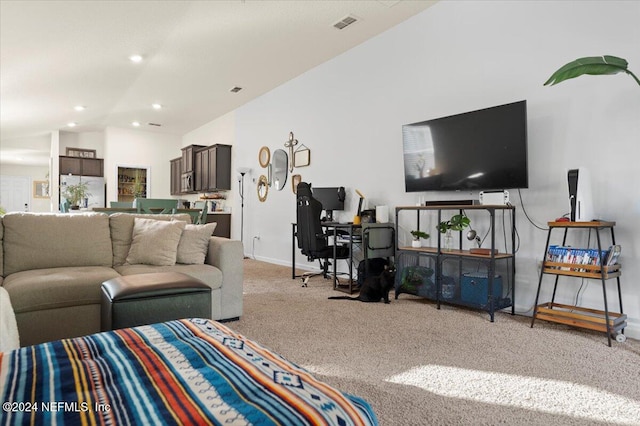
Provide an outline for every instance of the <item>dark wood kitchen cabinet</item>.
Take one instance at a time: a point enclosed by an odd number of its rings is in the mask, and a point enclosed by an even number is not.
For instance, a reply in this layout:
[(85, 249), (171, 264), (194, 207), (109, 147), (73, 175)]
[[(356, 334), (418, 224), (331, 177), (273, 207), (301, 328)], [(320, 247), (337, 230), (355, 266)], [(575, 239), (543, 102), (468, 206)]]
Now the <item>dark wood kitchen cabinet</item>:
[(196, 165), (197, 165), (196, 155), (200, 149), (205, 148), (205, 146), (197, 145), (189, 145), (189, 146), (182, 148), (181, 177), (180, 188), (181, 186), (181, 193), (185, 194), (197, 192), (195, 184)]
[(231, 189), (231, 145), (216, 144), (206, 147), (198, 145), (191, 145), (182, 149), (182, 156), (170, 161), (171, 173), (171, 194), (175, 195)]
[(207, 151), (207, 177), (206, 181), (208, 190), (231, 190), (231, 145), (224, 145), (218, 144), (208, 147)]
[(181, 164), (182, 173), (191, 172), (195, 172), (195, 155), (200, 149), (205, 148), (205, 146), (197, 145), (189, 145), (189, 146), (182, 148), (182, 166)]
[(86, 176), (95, 176), (102, 177), (104, 173), (103, 169), (104, 159), (74, 157), (64, 156), (59, 156), (59, 174), (62, 175), (69, 175), (67, 174)]
[(178, 157), (170, 161), (170, 195), (181, 195), (181, 175), (182, 157)]

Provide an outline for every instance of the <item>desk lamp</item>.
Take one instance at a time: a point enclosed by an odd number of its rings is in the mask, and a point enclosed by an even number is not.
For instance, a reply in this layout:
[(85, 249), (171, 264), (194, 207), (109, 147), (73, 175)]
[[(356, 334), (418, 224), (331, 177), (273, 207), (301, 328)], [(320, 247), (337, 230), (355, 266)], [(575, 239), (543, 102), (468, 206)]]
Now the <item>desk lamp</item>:
[[(480, 237), (474, 229), (470, 229), (467, 233), (467, 240), (471, 241), (475, 240), (478, 245), (478, 248), (472, 248), (468, 251), (472, 254), (476, 254), (490, 256), (491, 254), (491, 249), (481, 248), (482, 241)], [(498, 251), (494, 249), (494, 253), (498, 254)]]
[(355, 190), (358, 195), (359, 195), (360, 199), (359, 200), (357, 213), (353, 221), (354, 224), (359, 225), (361, 222), (361, 213), (362, 209), (363, 201), (365, 198), (363, 194), (357, 189)]

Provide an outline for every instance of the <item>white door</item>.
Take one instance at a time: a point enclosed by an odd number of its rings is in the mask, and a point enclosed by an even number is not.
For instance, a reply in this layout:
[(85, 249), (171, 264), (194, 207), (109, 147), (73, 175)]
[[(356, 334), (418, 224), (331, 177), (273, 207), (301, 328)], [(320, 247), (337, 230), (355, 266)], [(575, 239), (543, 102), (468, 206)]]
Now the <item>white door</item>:
[(7, 212), (16, 211), (30, 211), (31, 193), (31, 178), (27, 176), (12, 176), (0, 175), (0, 204)]

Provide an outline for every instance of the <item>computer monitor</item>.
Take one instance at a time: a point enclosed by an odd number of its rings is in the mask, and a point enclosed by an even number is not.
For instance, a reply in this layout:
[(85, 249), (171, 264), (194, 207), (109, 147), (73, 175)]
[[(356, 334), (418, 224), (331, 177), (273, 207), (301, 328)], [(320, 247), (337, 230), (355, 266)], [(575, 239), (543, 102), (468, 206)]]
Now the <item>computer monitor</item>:
[(313, 197), (321, 203), (326, 214), (326, 220), (333, 221), (333, 211), (338, 210), (344, 210), (344, 187), (311, 187)]

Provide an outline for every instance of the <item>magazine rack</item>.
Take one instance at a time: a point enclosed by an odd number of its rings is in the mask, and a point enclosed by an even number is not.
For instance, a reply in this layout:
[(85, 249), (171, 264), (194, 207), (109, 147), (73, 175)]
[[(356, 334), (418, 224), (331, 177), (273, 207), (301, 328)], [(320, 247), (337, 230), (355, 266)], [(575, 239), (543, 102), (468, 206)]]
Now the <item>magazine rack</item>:
[[(535, 320), (539, 319), (607, 333), (608, 345), (611, 346), (611, 338), (615, 337), (617, 341), (622, 342), (627, 340), (623, 334), (627, 317), (623, 312), (620, 284), (621, 267), (619, 263), (607, 265), (606, 259), (597, 265), (572, 262), (567, 259), (548, 259), (550, 237), (553, 230), (558, 229), (564, 230), (562, 246), (566, 244), (567, 234), (570, 229), (586, 229), (595, 231), (597, 244), (597, 252), (600, 257), (603, 251), (600, 231), (610, 230), (612, 246), (616, 246), (614, 231), (615, 222), (594, 221), (590, 222), (548, 222), (549, 229), (536, 297), (531, 325), (533, 327)], [(555, 303), (555, 299), (559, 276), (593, 279), (598, 279), (602, 282), (604, 310), (591, 309), (577, 306)], [(606, 287), (606, 280), (616, 279), (617, 285), (620, 313), (610, 312), (608, 307)], [(543, 278), (546, 274), (555, 276), (553, 292), (550, 302), (538, 304)]]

